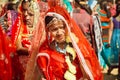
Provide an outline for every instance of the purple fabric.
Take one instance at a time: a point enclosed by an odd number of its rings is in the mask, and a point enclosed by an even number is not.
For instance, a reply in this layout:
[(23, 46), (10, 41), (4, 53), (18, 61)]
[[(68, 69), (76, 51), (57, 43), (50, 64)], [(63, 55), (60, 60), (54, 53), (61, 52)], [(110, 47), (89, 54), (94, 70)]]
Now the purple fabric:
[(12, 25), (14, 25), (16, 19), (18, 15), (19, 14), (15, 11), (13, 10), (11, 11), (12, 17)]
[(9, 29), (9, 32), (7, 34), (8, 36), (12, 36), (11, 35), (12, 26), (14, 25), (16, 19), (17, 19), (18, 14), (19, 13), (13, 10), (11, 10), (10, 13), (11, 13), (11, 17), (12, 25)]
[(120, 22), (118, 22), (114, 17), (113, 19), (114, 29), (120, 29)]

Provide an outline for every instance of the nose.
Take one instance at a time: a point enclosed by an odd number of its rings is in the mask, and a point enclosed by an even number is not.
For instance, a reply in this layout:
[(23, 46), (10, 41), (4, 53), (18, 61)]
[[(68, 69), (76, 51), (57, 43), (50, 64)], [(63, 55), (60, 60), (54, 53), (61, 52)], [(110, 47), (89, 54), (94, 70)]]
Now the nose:
[(57, 31), (57, 35), (61, 35), (62, 33), (61, 29), (58, 29)]
[(30, 19), (29, 18), (28, 11), (25, 11), (24, 14), (26, 20)]
[(26, 16), (28, 14), (26, 9), (24, 12), (24, 16)]

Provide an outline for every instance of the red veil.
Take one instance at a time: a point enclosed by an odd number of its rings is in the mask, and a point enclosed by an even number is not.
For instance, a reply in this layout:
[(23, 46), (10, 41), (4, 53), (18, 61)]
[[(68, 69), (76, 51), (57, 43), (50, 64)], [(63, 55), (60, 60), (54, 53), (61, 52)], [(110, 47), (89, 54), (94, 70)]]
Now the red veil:
[[(103, 76), (101, 70), (97, 57), (95, 54), (95, 52), (88, 41), (87, 40), (81, 31), (78, 26), (74, 21), (72, 18), (71, 20), (71, 18), (65, 9), (58, 6), (52, 8), (51, 7), (48, 11), (49, 14), (50, 12), (54, 14), (58, 14), (57, 13), (63, 16), (67, 22), (68, 24), (67, 28), (68, 30), (68, 34), (70, 37), (72, 41), (73, 46), (76, 51), (78, 57), (80, 62), (82, 65), (85, 71), (89, 76), (91, 80), (103, 80)], [(79, 41), (80, 42), (76, 43), (71, 34), (72, 31), (79, 39)]]

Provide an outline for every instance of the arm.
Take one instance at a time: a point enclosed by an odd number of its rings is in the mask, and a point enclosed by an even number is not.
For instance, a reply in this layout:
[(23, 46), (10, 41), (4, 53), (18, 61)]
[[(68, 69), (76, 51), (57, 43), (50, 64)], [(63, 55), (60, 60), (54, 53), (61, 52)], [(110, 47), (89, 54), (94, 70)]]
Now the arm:
[(37, 64), (40, 70), (40, 71), (43, 75), (42, 76), (42, 80), (47, 80), (45, 79), (49, 80), (50, 78), (48, 71), (48, 69), (50, 62), (50, 56), (46, 53), (39, 53), (37, 56)]
[(110, 44), (112, 36), (113, 29), (114, 25), (113, 27), (113, 21), (111, 19), (110, 24), (110, 26), (108, 36), (108, 44)]

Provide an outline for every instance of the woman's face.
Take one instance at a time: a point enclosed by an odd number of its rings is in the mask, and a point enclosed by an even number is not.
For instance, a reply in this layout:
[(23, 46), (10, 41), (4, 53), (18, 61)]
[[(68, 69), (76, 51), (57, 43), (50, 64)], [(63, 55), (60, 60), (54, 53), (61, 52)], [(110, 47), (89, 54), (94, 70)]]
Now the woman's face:
[(25, 24), (29, 27), (33, 27), (34, 17), (34, 12), (30, 7), (30, 3), (28, 2), (25, 3), (24, 2), (22, 7), (23, 11), (23, 15)]
[(63, 22), (64, 21), (58, 21), (60, 22), (52, 23), (54, 24), (49, 27), (49, 31), (54, 39), (55, 39), (56, 42), (61, 43), (65, 41), (65, 35), (66, 37), (65, 33), (66, 34), (65, 26)]

